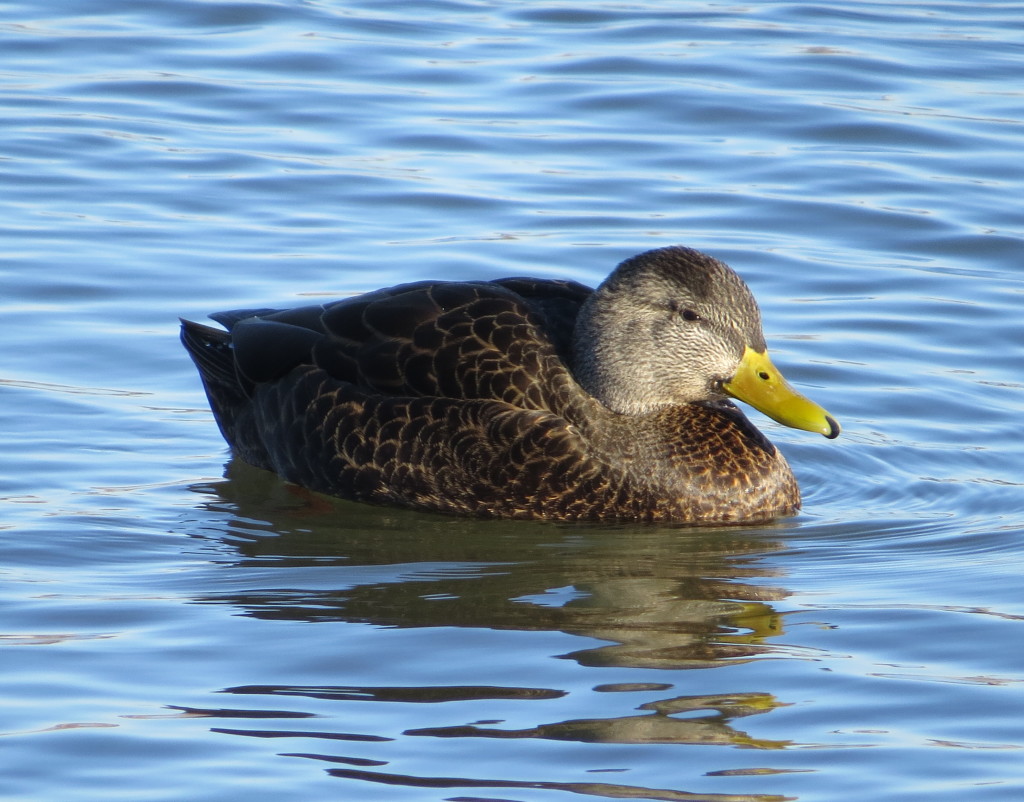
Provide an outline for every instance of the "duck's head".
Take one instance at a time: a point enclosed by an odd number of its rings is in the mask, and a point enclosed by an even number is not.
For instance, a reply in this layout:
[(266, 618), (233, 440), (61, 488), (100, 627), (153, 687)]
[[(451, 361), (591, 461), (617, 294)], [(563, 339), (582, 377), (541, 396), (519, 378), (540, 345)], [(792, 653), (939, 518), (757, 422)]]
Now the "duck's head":
[(675, 246), (644, 252), (621, 263), (584, 304), (577, 320), (574, 336), (574, 372), (581, 385), (608, 408), (621, 414), (640, 415), (668, 406), (733, 397), (745, 402), (782, 424), (835, 438), (841, 427), (823, 408), (793, 390), (767, 356), (759, 309), (745, 282), (729, 266), (696, 250)]

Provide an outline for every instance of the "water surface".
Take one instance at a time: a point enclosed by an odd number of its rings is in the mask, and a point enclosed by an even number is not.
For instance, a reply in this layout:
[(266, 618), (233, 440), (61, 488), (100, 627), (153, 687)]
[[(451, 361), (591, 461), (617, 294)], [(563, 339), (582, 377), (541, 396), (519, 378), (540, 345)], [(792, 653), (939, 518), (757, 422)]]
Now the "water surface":
[[(548, 2), (147, 2), (130, 6), (75, 0), (49, 8), (17, 1), (0, 8), (0, 247), (0, 431), (0, 796), (14, 800), (536, 800), (630, 798), (695, 802), (1017, 800), (1024, 794), (1024, 651), (1021, 331), (1024, 146), (1024, 7), (1017, 3), (579, 4)], [(844, 423), (837, 442), (755, 420), (787, 454), (805, 490), (803, 513), (767, 527), (719, 529), (480, 522), (369, 507), (310, 495), (230, 459), (177, 334), (177, 319), (229, 308), (307, 303), (419, 278), (568, 277), (594, 285), (623, 257), (678, 241), (729, 261), (761, 300), (769, 343), (788, 377)]]

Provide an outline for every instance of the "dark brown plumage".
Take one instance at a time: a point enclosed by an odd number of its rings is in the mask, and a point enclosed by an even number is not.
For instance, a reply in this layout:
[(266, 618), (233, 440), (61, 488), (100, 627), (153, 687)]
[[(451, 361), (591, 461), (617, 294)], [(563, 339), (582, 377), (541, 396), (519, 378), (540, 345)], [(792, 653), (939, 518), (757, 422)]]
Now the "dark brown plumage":
[[(724, 395), (747, 349), (764, 350), (757, 307), (744, 284), (727, 266), (695, 251), (677, 247), (648, 252), (623, 263), (596, 292), (573, 282), (520, 278), (483, 282), (417, 282), (323, 305), (284, 310), (245, 310), (212, 315), (228, 332), (183, 320), (182, 341), (198, 367), (221, 432), (239, 457), (307, 488), (350, 499), (451, 513), (519, 518), (672, 521), (706, 524), (760, 521), (792, 513), (799, 507), (799, 490), (785, 459)], [(815, 429), (834, 437), (839, 429), (830, 418)], [(622, 342), (604, 336), (603, 327), (619, 327)], [(622, 393), (607, 389), (615, 383), (626, 385)]]

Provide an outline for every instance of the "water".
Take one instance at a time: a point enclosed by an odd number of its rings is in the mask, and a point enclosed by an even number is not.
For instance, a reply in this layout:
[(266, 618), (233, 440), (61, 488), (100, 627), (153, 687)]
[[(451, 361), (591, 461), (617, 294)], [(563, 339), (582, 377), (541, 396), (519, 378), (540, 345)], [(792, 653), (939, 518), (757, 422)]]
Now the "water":
[[(0, 244), (0, 432), (0, 797), (15, 800), (553, 800), (583, 797), (732, 802), (882, 800), (1018, 800), (1024, 792), (1024, 599), (1019, 591), (1024, 529), (1021, 306), (1024, 6), (1016, 3), (602, 4), (479, 2), (149, 2), (125, 6), (75, 0), (58, 4), (8, 3), (0, 11)], [(551, 275), (595, 284), (624, 256), (678, 241), (724, 258), (748, 279), (762, 305), (769, 343), (790, 380), (839, 417), (845, 432), (835, 443), (756, 419), (787, 454), (805, 490), (804, 512), (772, 526), (721, 530), (478, 522), (367, 507), (309, 495), (228, 459), (191, 365), (177, 341), (177, 316), (336, 297), (413, 279)]]

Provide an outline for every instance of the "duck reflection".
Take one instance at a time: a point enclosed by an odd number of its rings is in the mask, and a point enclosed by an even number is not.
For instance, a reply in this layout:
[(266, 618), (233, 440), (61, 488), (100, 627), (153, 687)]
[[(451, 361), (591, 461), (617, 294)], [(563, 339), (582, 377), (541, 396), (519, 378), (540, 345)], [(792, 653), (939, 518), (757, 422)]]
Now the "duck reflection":
[(236, 460), (229, 463), (228, 481), (196, 489), (218, 496), (206, 506), (228, 515), (227, 528), (242, 565), (294, 567), (304, 565), (334, 566), (335, 587), (217, 596), (254, 617), (311, 621), (334, 620), (403, 627), (459, 626), (525, 630), (555, 630), (611, 643), (565, 655), (585, 665), (675, 669), (702, 668), (755, 656), (770, 648), (766, 641), (780, 634), (780, 618), (769, 603), (786, 597), (786, 591), (771, 584), (773, 570), (761, 557), (783, 545), (771, 537), (773, 529), (697, 529), (620, 525), (594, 526), (457, 519), (350, 503), (307, 492)]
[[(405, 735), (442, 737), (535, 738), (592, 743), (675, 744), (729, 744), (763, 748), (782, 748), (788, 743), (751, 738), (733, 728), (729, 722), (734, 718), (766, 712), (779, 704), (767, 694), (738, 694), (733, 696), (702, 696), (678, 697), (641, 705), (637, 708), (642, 711), (654, 711), (654, 715), (643, 715), (601, 719), (572, 720), (518, 730), (507, 730), (472, 725), (405, 730)], [(711, 715), (694, 718), (674, 718), (673, 714), (690, 714), (708, 711)]]
[[(755, 529), (723, 528), (711, 530), (625, 525), (578, 525), (456, 519), (346, 502), (308, 493), (238, 461), (229, 463), (228, 480), (194, 488), (206, 496), (205, 509), (220, 520), (216, 537), (232, 546), (239, 568), (331, 567), (329, 587), (320, 579), (315, 587), (236, 592), (207, 596), (200, 601), (230, 605), (257, 619), (358, 622), (387, 627), (461, 627), (562, 632), (599, 642), (561, 656), (586, 666), (646, 669), (706, 669), (745, 662), (769, 651), (782, 626), (772, 603), (785, 597), (763, 555), (783, 547), (784, 524)], [(635, 715), (581, 718), (512, 729), (493, 721), (405, 729), (401, 736), (421, 738), (519, 739), (628, 744), (718, 744), (760, 749), (783, 749), (789, 742), (753, 738), (735, 725), (738, 720), (773, 710), (784, 704), (767, 693), (680, 695), (676, 693), (634, 707)], [(566, 694), (561, 689), (489, 687), (403, 688), (283, 685), (240, 685), (224, 691), (241, 696), (304, 698), (311, 701), (436, 703), (462, 699), (554, 700)], [(634, 683), (594, 687), (599, 692), (670, 690), (673, 684)], [(217, 728), (221, 732), (268, 738), (294, 736), (289, 730)], [(304, 752), (302, 756), (339, 764), (351, 761), (343, 756)], [(767, 800), (781, 797), (731, 794), (728, 799)], [(418, 785), (417, 778), (407, 777), (403, 784)]]

